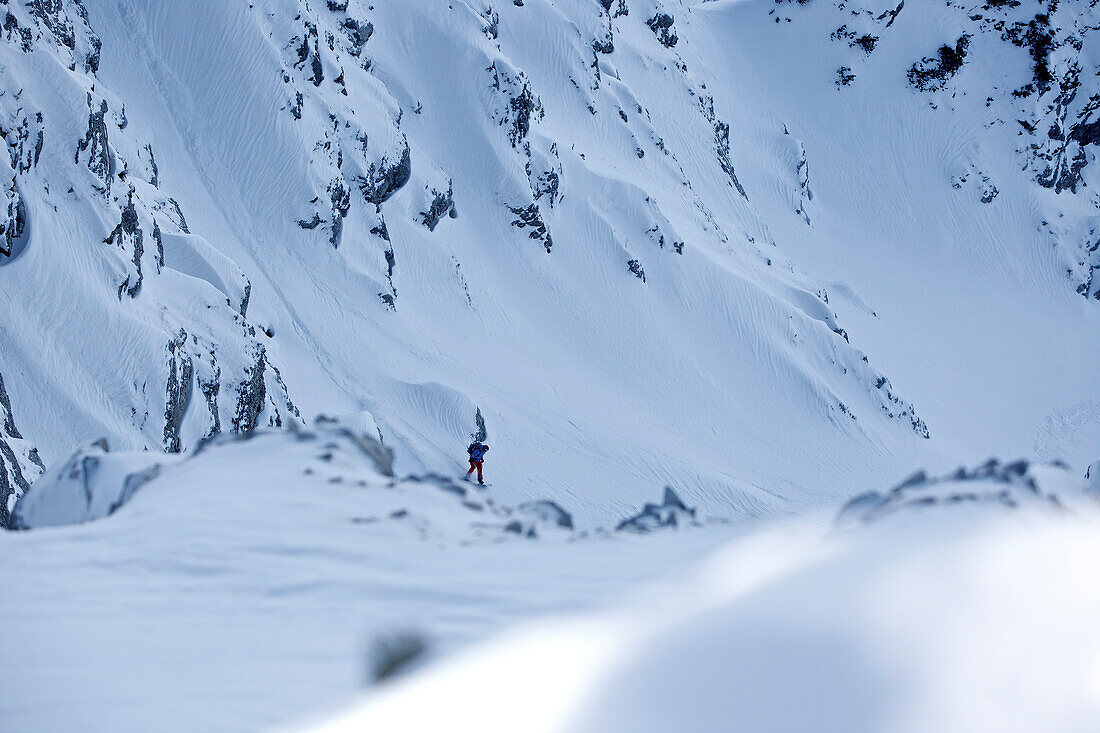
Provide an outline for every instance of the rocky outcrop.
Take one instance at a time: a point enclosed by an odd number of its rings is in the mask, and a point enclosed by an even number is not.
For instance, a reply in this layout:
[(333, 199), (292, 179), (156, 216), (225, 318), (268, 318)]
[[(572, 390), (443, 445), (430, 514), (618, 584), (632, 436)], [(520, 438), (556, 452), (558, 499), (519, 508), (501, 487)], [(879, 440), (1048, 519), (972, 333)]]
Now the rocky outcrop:
[(79, 449), (64, 462), (53, 467), (17, 502), (11, 517), (11, 529), (26, 530), (38, 527), (58, 526), (83, 523), (111, 515), (124, 505), (145, 485), (160, 475), (165, 457), (154, 453), (138, 452), (123, 454), (111, 454), (106, 440), (100, 439)]
[(539, 98), (535, 96), (525, 75), (522, 71), (512, 68), (502, 61), (496, 61), (488, 69), (492, 74), (492, 88), (501, 95), (503, 103), (493, 114), (499, 125), (506, 128), (508, 139), (513, 148), (526, 147), (526, 140), (533, 120), (542, 117), (545, 113)]
[(732, 162), (730, 150), (730, 129), (728, 124), (717, 117), (714, 107), (714, 100), (712, 96), (706, 95), (699, 98), (700, 108), (704, 116), (714, 129), (714, 138), (716, 155), (720, 166), (728, 178), (731, 186), (735, 188), (742, 197), (748, 200), (747, 194), (738, 179)]
[(142, 262), (142, 257), (144, 253), (143, 233), (139, 225), (138, 217), (131, 192), (126, 205), (122, 210), (119, 223), (105, 241), (106, 244), (113, 245), (130, 254), (130, 262), (134, 267), (127, 275), (125, 280), (118, 285), (118, 295), (120, 300), (124, 292), (131, 298), (135, 298), (141, 290), (143, 281)]
[(511, 222), (512, 226), (522, 229), (529, 229), (528, 235), (530, 239), (538, 240), (542, 245), (547, 253), (551, 252), (553, 244), (552, 238), (542, 218), (538, 204), (532, 203), (523, 207), (508, 207), (517, 218)]
[(88, 130), (83, 140), (78, 141), (74, 161), (77, 165), (82, 163), (102, 182), (101, 193), (109, 194), (113, 170), (112, 158), (108, 143), (108, 136), (105, 118), (108, 111), (108, 106), (106, 100), (100, 100), (99, 105), (94, 105), (92, 96), (89, 92), (87, 99), (89, 110)]
[(1045, 489), (1042, 470), (1061, 472), (1060, 468), (1033, 464), (1025, 460), (1003, 463), (994, 458), (973, 469), (960, 468), (948, 475), (930, 478), (924, 471), (918, 471), (886, 493), (871, 491), (855, 497), (842, 508), (835, 521), (838, 526), (845, 527), (876, 522), (890, 516), (915, 510), (961, 506), (989, 507), (1009, 510), (1024, 507), (1061, 511), (1071, 498)]
[(411, 152), (406, 140), (399, 158), (393, 162), (385, 157), (376, 162), (370, 164), (365, 175), (359, 179), (359, 186), (366, 201), (377, 206), (382, 204), (409, 181), (411, 174)]
[(350, 191), (343, 179), (338, 177), (329, 182), (328, 192), (331, 208), (331, 224), (329, 242), (334, 248), (338, 248), (342, 231), (343, 220), (347, 215), (351, 205)]
[(9, 528), (11, 524), (11, 513), (20, 497), (24, 495), (42, 472), (44, 467), (36, 449), (25, 440), (17, 427), (11, 401), (6, 389), (2, 374), (0, 377), (0, 529)]
[(266, 386), (264, 378), (266, 355), (266, 350), (262, 345), (256, 344), (253, 350), (254, 361), (245, 371), (245, 378), (237, 387), (238, 398), (235, 413), (232, 422), (234, 432), (245, 433), (252, 431), (258, 426), (259, 416), (263, 409), (266, 395)]
[(457, 215), (453, 199), (453, 183), (449, 180), (446, 192), (430, 188), (430, 203), (426, 211), (419, 212), (420, 222), (432, 232), (439, 222), (445, 215), (455, 219)]
[(923, 419), (918, 416), (913, 406), (900, 398), (893, 392), (889, 379), (880, 375), (875, 381), (874, 386), (881, 396), (880, 406), (887, 418), (896, 419), (908, 424), (911, 430), (918, 436), (925, 439), (930, 439), (930, 433)]
[(686, 506), (672, 487), (665, 487), (662, 504), (655, 504), (647, 503), (641, 512), (622, 520), (616, 527), (616, 531), (625, 531), (641, 533), (647, 533), (659, 528), (675, 528), (698, 524), (696, 520), (696, 510)]
[(168, 453), (177, 453), (181, 450), (180, 428), (192, 396), (194, 367), (192, 359), (185, 350), (187, 342), (187, 334), (182, 328), (176, 337), (168, 342), (167, 348), (168, 356), (168, 377), (166, 389), (163, 440), (164, 451)]
[(14, 253), (17, 245), (24, 237), (27, 225), (26, 212), (24, 203), (16, 185), (13, 175), (0, 198), (0, 256), (9, 257)]
[(676, 33), (673, 29), (674, 19), (672, 15), (658, 12), (646, 21), (646, 24), (654, 34), (662, 45), (668, 48), (674, 47), (678, 41), (678, 37)]
[(907, 73), (909, 83), (920, 91), (937, 91), (943, 88), (946, 84), (962, 67), (966, 57), (971, 36), (963, 34), (956, 42), (954, 46), (946, 45), (939, 48), (935, 57), (927, 57), (918, 62), (913, 64)]

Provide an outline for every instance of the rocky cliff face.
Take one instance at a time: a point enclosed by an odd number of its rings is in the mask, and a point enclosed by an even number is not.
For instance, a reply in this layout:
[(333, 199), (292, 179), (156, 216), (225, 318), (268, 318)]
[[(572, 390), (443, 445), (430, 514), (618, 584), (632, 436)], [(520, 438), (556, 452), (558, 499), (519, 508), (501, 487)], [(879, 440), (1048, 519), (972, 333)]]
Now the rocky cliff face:
[[(247, 313), (251, 283), (239, 268), (210, 251), (210, 245), (191, 237), (181, 206), (161, 185), (153, 140), (129, 128), (124, 102), (96, 78), (102, 43), (89, 24), (87, 9), (79, 0), (36, 0), (28, 4), (0, 4), (8, 53), (0, 97), (0, 128), (11, 160), (0, 160), (0, 187), (6, 191), (7, 215), (0, 222), (0, 263), (59, 255), (23, 250), (47, 245), (27, 235), (38, 224), (76, 209), (91, 229), (74, 245), (94, 258), (94, 287), (113, 295), (113, 302), (101, 300), (95, 318), (114, 320), (146, 319), (147, 338), (165, 345), (163, 358), (128, 376), (136, 392), (105, 409), (128, 415), (131, 427), (149, 445), (176, 452), (222, 429), (242, 430), (297, 419), (297, 412)], [(177, 280), (181, 268), (209, 269), (212, 262), (226, 277), (208, 278), (220, 294)], [(10, 457), (8, 467), (15, 489), (4, 489), (6, 495), (26, 488), (26, 475)], [(56, 96), (80, 102), (80, 114), (56, 104)], [(60, 95), (35, 82), (55, 76)], [(113, 355), (124, 364), (131, 356), (120, 342)], [(19, 438), (8, 408), (8, 438)], [(33, 207), (26, 206), (23, 190), (35, 192)], [(50, 286), (67, 288), (77, 283), (61, 281)], [(117, 330), (104, 338), (123, 336)], [(206, 303), (195, 310), (196, 299)]]
[[(1024, 174), (1038, 185), (1059, 195), (1047, 201), (1048, 216), (1041, 230), (1063, 254), (1066, 278), (1080, 295), (1100, 301), (1100, 239), (1093, 220), (1096, 214), (1095, 196), (1090, 193), (1088, 165), (1094, 160), (1100, 137), (1100, 83), (1090, 51), (1100, 24), (1100, 8), (1094, 0), (1067, 2), (1060, 0), (991, 0), (971, 3), (833, 2), (818, 0), (818, 4), (832, 6), (832, 41), (852, 48), (852, 64), (837, 72), (846, 78), (843, 86), (859, 91), (859, 75), (876, 64), (876, 48), (903, 41), (932, 9), (953, 32), (940, 46), (929, 44), (922, 57), (914, 58), (899, 86), (906, 82), (947, 114), (973, 114), (975, 123), (991, 130), (1006, 129), (1017, 136), (1015, 155)], [(979, 186), (981, 203), (991, 203), (999, 189), (986, 172), (976, 170), (956, 178), (956, 188)], [(801, 8), (783, 9), (777, 20), (799, 19)], [(788, 0), (787, 5), (809, 5), (801, 0)], [(984, 73), (998, 65), (1000, 73)]]

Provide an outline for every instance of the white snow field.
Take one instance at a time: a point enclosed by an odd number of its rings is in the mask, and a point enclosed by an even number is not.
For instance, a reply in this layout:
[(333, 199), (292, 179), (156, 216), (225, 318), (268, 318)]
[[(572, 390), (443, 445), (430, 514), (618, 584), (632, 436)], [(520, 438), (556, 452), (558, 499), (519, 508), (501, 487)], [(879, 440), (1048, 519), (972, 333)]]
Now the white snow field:
[[(1096, 1), (879, 0), (0, 0), (0, 260), (0, 731), (252, 731), (299, 723), (347, 701), (370, 681), (374, 639), (422, 634), (428, 652), (349, 721), (391, 730), (478, 700), (478, 730), (730, 730), (733, 717), (758, 730), (909, 730), (1078, 730), (1096, 712), (1092, 591), (1072, 575), (1089, 567), (1100, 436), (1100, 191)], [(832, 522), (851, 497), (892, 486), (918, 468), (940, 476), (992, 456), (1030, 460), (916, 485), (922, 497), (866, 498)], [(472, 438), (488, 442), (486, 494), (457, 483)], [(822, 710), (863, 678), (883, 699)], [(466, 647), (547, 614), (558, 620)], [(995, 665), (961, 663), (993, 646)]]

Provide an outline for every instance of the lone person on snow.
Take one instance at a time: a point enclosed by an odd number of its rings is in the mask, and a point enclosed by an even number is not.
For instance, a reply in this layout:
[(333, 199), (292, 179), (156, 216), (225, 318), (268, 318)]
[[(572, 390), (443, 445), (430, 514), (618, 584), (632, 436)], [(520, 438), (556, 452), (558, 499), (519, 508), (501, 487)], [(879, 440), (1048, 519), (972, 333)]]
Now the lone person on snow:
[(485, 453), (489, 450), (489, 446), (477, 441), (468, 446), (470, 468), (466, 475), (467, 480), (476, 469), (478, 477), (478, 483), (484, 486), (483, 473), (483, 458)]

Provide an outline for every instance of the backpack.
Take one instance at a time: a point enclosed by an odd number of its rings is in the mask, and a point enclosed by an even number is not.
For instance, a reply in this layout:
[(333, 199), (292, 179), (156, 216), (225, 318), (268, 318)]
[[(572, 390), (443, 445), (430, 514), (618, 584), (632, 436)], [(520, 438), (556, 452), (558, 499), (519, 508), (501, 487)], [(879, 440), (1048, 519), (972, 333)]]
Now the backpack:
[(469, 445), (467, 450), (468, 454), (468, 455), (472, 455), (474, 451), (479, 445), (479, 443), (475, 442)]

